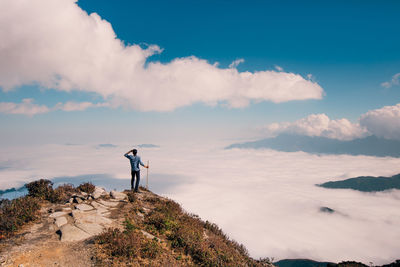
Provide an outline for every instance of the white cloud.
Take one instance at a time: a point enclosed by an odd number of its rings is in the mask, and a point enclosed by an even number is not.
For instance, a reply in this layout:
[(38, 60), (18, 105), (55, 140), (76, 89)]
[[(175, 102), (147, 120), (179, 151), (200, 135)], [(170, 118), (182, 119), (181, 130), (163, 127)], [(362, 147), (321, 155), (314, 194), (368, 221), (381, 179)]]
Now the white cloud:
[(369, 132), (377, 136), (386, 138), (387, 139), (393, 139), (400, 140), (400, 104), (392, 106), (386, 106), (380, 109), (372, 110), (364, 114), (360, 118), (360, 122), (361, 126), (365, 127)]
[(335, 120), (330, 119), (326, 114), (311, 114), (311, 115), (293, 122), (272, 123), (264, 127), (263, 129), (270, 137), (278, 135), (281, 133), (287, 133), (310, 136), (320, 136), (335, 139), (346, 140), (350, 140), (358, 137), (362, 137), (368, 134), (367, 130), (361, 127), (359, 123), (353, 123), (348, 120), (344, 118)]
[(395, 73), (397, 74), (393, 75), (391, 80), (386, 82), (381, 83), (381, 86), (387, 88), (389, 88), (395, 85), (399, 85), (400, 73)]
[(58, 103), (54, 108), (55, 110), (60, 109), (58, 110), (69, 111), (82, 111), (88, 109), (86, 108), (103, 107), (110, 106), (106, 103), (96, 103), (96, 104), (89, 102), (76, 102), (68, 101), (70, 102), (62, 103)]
[(286, 133), (310, 136), (320, 136), (334, 139), (345, 140), (350, 140), (371, 135), (388, 139), (400, 140), (400, 103), (393, 106), (386, 106), (380, 109), (371, 110), (360, 116), (358, 122), (354, 123), (345, 118), (333, 120), (329, 118), (326, 114), (312, 114), (306, 117), (293, 122), (287, 122), (273, 123), (263, 127), (261, 127), (261, 132), (268, 137), (274, 137), (282, 133)]
[(283, 70), (283, 68), (277, 65), (274, 66), (277, 71), (282, 72)]
[(5, 102), (0, 102), (0, 113), (13, 114), (21, 114), (29, 116), (32, 116), (37, 114), (46, 113), (50, 111), (50, 110), (47, 106), (43, 105), (38, 105), (33, 103), (33, 99), (25, 98), (27, 99), (23, 99), (21, 103)]
[[(244, 244), (249, 250), (252, 257), (299, 258), (311, 258), (316, 260), (333, 261), (354, 260), (366, 263), (385, 264), (397, 259), (400, 248), (400, 211), (399, 207), (400, 190), (384, 193), (362, 193), (351, 190), (335, 190), (316, 187), (315, 184), (333, 180), (340, 180), (361, 175), (388, 176), (400, 172), (400, 158), (379, 158), (363, 156), (312, 155), (301, 152), (286, 153), (269, 150), (221, 150), (202, 142), (200, 147), (173, 144), (169, 145), (162, 144), (158, 149), (139, 149), (139, 153), (144, 161), (150, 160), (149, 181), (150, 189), (160, 188), (164, 194), (179, 202), (190, 212), (199, 214), (203, 218), (216, 223), (231, 237)], [(97, 145), (79, 145), (75, 146), (49, 145), (13, 147), (5, 147), (0, 155), (0, 162), (10, 167), (0, 171), (0, 188), (19, 185), (30, 180), (44, 177), (69, 176), (99, 173), (126, 180), (126, 188), (129, 187), (130, 168), (129, 163), (122, 155), (131, 147), (131, 143), (101, 150), (96, 149)], [(339, 212), (332, 214), (319, 212), (320, 206), (327, 206)], [(166, 174), (172, 177), (181, 177), (178, 184), (174, 181), (164, 179)], [(165, 188), (159, 186), (167, 183), (171, 185)], [(146, 181), (142, 174), (142, 182)]]
[(177, 58), (168, 63), (148, 62), (147, 59), (154, 54), (161, 53), (161, 49), (154, 44), (144, 49), (137, 45), (126, 46), (118, 39), (110, 24), (95, 13), (89, 15), (77, 6), (74, 0), (17, 0), (0, 2), (0, 56), (0, 86), (6, 91), (24, 84), (38, 83), (43, 87), (66, 91), (77, 90), (97, 93), (113, 106), (121, 105), (144, 111), (166, 111), (200, 102), (210, 105), (221, 103), (233, 107), (243, 107), (254, 101), (271, 101), (276, 103), (294, 100), (322, 99), (323, 89), (316, 83), (308, 80), (297, 74), (272, 71), (238, 72), (236, 68), (224, 69), (196, 57)]
[(244, 62), (244, 59), (236, 59), (236, 60), (232, 62), (229, 66), (229, 68), (235, 68), (240, 64)]
[(51, 111), (59, 110), (68, 111), (82, 111), (88, 108), (103, 107), (110, 105), (106, 103), (102, 103), (80, 102), (74, 102), (70, 101), (65, 103), (57, 103), (54, 107), (50, 108), (45, 105), (41, 105), (35, 104), (33, 99), (27, 98), (23, 99), (21, 103), (7, 102), (0, 102), (0, 113), (13, 114), (19, 114), (29, 116), (33, 116), (39, 114), (47, 113)]

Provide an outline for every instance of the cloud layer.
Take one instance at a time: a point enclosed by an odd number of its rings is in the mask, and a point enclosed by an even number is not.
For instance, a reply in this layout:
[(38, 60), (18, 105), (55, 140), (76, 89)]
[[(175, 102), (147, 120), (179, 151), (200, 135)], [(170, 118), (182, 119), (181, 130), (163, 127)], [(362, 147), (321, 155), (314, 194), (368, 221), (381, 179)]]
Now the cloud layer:
[(44, 87), (65, 91), (78, 90), (97, 93), (114, 106), (124, 106), (143, 111), (168, 111), (198, 102), (204, 103), (208, 105), (225, 104), (231, 107), (243, 107), (254, 101), (271, 101), (276, 103), (294, 100), (321, 99), (324, 91), (317, 83), (308, 80), (297, 74), (272, 71), (238, 72), (236, 67), (242, 60), (233, 62), (230, 68), (221, 68), (195, 56), (175, 59), (166, 64), (155, 61), (149, 62), (148, 57), (163, 51), (156, 44), (143, 48), (138, 45), (126, 45), (118, 39), (110, 24), (95, 13), (89, 15), (77, 5), (75, 0), (16, 0), (0, 2), (0, 56), (0, 86), (6, 91), (25, 84), (37, 83)]
[[(160, 148), (141, 148), (139, 153), (144, 161), (150, 160), (149, 187), (178, 201), (190, 212), (199, 214), (202, 218), (216, 223), (231, 237), (244, 244), (249, 250), (252, 257), (303, 258), (331, 261), (354, 260), (366, 263), (382, 264), (391, 262), (397, 258), (400, 250), (400, 211), (398, 207), (400, 199), (400, 191), (370, 194), (349, 190), (335, 190), (322, 188), (314, 185), (333, 180), (341, 180), (362, 175), (389, 176), (400, 172), (400, 158), (379, 158), (363, 156), (320, 156), (299, 152), (286, 153), (269, 150), (225, 150), (212, 147), (203, 142), (200, 147), (181, 146), (161, 144)], [(74, 176), (85, 175), (84, 180), (110, 177), (125, 179), (125, 188), (129, 186), (130, 166), (123, 154), (131, 147), (127, 145), (119, 145), (105, 149), (98, 149), (98, 144), (69, 146), (61, 145), (27, 146), (21, 148), (9, 147), (0, 154), (0, 165), (8, 167), (0, 170), (0, 188), (18, 185), (29, 180), (46, 177)], [(320, 212), (320, 207), (328, 207), (337, 211), (332, 214)], [(111, 179), (112, 189), (119, 186), (124, 182), (114, 183)], [(97, 173), (104, 175), (86, 175)], [(141, 180), (145, 182), (145, 174)]]
[(380, 109), (372, 110), (360, 116), (358, 122), (354, 123), (345, 118), (333, 120), (329, 118), (326, 114), (312, 114), (306, 117), (293, 122), (272, 123), (262, 128), (262, 131), (269, 137), (273, 137), (278, 135), (281, 133), (286, 133), (310, 136), (320, 136), (334, 139), (345, 140), (350, 140), (364, 137), (369, 135), (373, 135), (387, 139), (400, 140), (400, 104), (392, 106), (386, 106)]

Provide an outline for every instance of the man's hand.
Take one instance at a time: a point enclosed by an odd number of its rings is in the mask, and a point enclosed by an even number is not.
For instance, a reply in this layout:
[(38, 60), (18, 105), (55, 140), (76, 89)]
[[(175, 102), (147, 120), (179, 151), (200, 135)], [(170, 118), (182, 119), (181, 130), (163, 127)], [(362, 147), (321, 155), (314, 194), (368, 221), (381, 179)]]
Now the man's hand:
[(149, 165), (143, 167), (148, 168), (149, 168)]

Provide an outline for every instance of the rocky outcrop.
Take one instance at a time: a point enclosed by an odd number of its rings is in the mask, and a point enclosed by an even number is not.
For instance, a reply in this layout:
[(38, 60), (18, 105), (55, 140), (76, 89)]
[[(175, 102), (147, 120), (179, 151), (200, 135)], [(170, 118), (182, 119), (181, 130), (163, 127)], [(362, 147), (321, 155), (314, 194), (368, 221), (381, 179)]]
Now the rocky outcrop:
[[(58, 207), (59, 210), (49, 209), (49, 218), (53, 219), (53, 228), (60, 236), (60, 240), (63, 242), (83, 240), (98, 234), (111, 225), (113, 221), (109, 218), (112, 210), (116, 209), (120, 202), (126, 202), (126, 194), (112, 190), (109, 195), (107, 191), (97, 186), (92, 194), (87, 194), (73, 195), (65, 205)], [(108, 196), (112, 198), (108, 200), (100, 199), (103, 196)]]

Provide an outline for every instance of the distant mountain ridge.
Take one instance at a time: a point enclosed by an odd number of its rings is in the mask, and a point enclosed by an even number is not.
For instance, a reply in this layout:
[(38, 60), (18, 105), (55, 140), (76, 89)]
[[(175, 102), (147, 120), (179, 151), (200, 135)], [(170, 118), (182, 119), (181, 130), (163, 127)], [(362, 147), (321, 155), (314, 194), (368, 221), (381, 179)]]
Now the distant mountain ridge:
[(400, 189), (400, 174), (389, 177), (384, 177), (362, 176), (339, 181), (332, 181), (317, 185), (321, 187), (335, 189), (351, 189), (364, 192), (375, 192), (393, 189)]
[(227, 149), (238, 148), (244, 148), (263, 149), (267, 148), (280, 151), (289, 152), (294, 152), (301, 151), (314, 154), (337, 154), (360, 155), (364, 155), (382, 157), (388, 156), (393, 157), (400, 157), (400, 141), (381, 138), (374, 136), (345, 141), (323, 137), (315, 137), (286, 134), (282, 134), (272, 138), (268, 138), (256, 141), (233, 144), (225, 148)]

